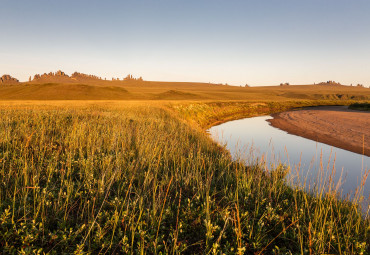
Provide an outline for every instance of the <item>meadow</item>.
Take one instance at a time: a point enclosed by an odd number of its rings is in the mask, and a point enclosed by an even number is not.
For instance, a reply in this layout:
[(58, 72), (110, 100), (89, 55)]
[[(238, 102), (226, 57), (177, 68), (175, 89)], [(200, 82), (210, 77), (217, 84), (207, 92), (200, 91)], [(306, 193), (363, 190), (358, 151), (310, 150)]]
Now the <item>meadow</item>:
[(148, 101), (3, 101), (0, 105), (0, 242), (2, 253), (19, 254), (106, 254), (312, 254), (326, 253), (335, 254), (370, 254), (370, 227), (369, 212), (362, 214), (359, 205), (363, 199), (360, 185), (354, 200), (340, 199), (330, 176), (324, 183), (329, 192), (324, 194), (320, 186), (308, 193), (300, 185), (290, 186), (283, 180), (289, 169), (283, 165), (268, 173), (260, 164), (246, 166), (244, 162), (232, 161), (228, 152), (210, 139), (205, 129), (214, 124), (232, 119), (269, 113), (304, 106), (352, 103), (344, 100), (290, 100), (272, 101)]
[(54, 78), (52, 79), (21, 83), (13, 85), (0, 85), (0, 100), (124, 100), (179, 101), (226, 101), (245, 100), (257, 102), (264, 101), (271, 101), (276, 102), (298, 100), (333, 100), (346, 101), (350, 100), (359, 101), (370, 101), (370, 88), (351, 86), (319, 85), (296, 85), (282, 86), (252, 87), (236, 86), (208, 83), (184, 82), (163, 82), (128, 80), (124, 81), (87, 80), (74, 80), (70, 79), (63, 81)]

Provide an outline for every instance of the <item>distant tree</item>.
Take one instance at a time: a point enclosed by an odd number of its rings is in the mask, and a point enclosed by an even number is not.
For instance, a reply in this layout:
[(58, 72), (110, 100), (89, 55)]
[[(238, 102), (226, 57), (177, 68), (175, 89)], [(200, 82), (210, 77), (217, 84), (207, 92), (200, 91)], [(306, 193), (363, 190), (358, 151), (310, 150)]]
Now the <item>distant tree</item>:
[(32, 81), (32, 77), (30, 75), (29, 80), (30, 83)]

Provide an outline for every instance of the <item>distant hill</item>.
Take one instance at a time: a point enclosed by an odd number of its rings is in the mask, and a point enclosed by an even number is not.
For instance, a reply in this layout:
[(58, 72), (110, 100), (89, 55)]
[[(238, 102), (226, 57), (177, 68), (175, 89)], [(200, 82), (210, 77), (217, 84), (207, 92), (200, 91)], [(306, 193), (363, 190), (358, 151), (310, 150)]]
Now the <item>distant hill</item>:
[(34, 76), (33, 80), (30, 80), (30, 82), (37, 83), (61, 83), (72, 82), (73, 80), (68, 75), (63, 72), (59, 70), (60, 71), (55, 72), (55, 73), (53, 72), (41, 74), (42, 75), (38, 74), (34, 75)]
[(71, 79), (74, 80), (80, 81), (84, 81), (88, 80), (89, 81), (94, 80), (98, 81), (103, 79), (102, 78), (94, 75), (90, 75), (77, 72), (75, 72), (71, 75)]
[[(30, 76), (29, 82), (34, 83), (77, 83), (82, 81), (86, 82), (103, 81), (103, 79), (102, 78), (95, 75), (81, 73), (79, 72), (75, 72), (70, 76), (68, 75), (64, 72), (60, 70), (56, 72), (52, 72), (41, 74), (35, 74), (32, 80)], [(123, 82), (123, 80), (128, 81), (143, 81), (142, 77), (138, 78), (135, 78), (130, 74), (126, 76), (127, 77), (121, 79)], [(121, 78), (112, 78), (111, 81), (120, 81), (120, 79)]]
[(323, 82), (319, 83), (316, 85), (320, 85), (333, 86), (345, 86), (341, 84), (341, 83), (330, 80), (326, 82)]
[(359, 86), (345, 86), (334, 82), (322, 83), (315, 85), (287, 85), (283, 86), (241, 87), (208, 83), (174, 82), (145, 81), (140, 77), (135, 79), (131, 74), (122, 79), (116, 78), (112, 78), (112, 80), (105, 80), (100, 77), (76, 72), (70, 76), (61, 71), (34, 75), (34, 77), (28, 82), (20, 82), (9, 75), (2, 76), (0, 82), (0, 100), (195, 100), (235, 100), (264, 101), (269, 100), (273, 101), (292, 100), (370, 100), (370, 89)]
[(52, 72), (42, 74), (38, 74), (34, 75), (33, 79), (31, 81), (31, 76), (29, 82), (32, 83), (73, 83), (83, 81), (97, 81), (102, 80), (101, 77), (96, 76), (94, 75), (90, 75), (77, 72), (75, 72), (70, 76), (65, 73), (64, 72), (59, 70), (60, 71), (54, 72), (56, 73)]
[(91, 85), (81, 84), (45, 83), (47, 84), (24, 84), (17, 86), (8, 86), (0, 88), (0, 99), (13, 100), (107, 100), (116, 99), (114, 100), (132, 99), (127, 90), (123, 88), (113, 86), (109, 87), (103, 87)]
[(1, 77), (0, 78), (0, 84), (18, 84), (19, 82), (19, 80), (9, 75), (6, 74)]

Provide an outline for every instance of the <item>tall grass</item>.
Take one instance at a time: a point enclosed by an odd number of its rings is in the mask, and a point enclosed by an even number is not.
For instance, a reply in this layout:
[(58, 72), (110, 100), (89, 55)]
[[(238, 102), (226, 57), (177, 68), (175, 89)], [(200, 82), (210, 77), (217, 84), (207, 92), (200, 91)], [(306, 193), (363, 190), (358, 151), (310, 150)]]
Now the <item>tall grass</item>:
[(232, 161), (228, 153), (210, 140), (203, 130), (183, 114), (160, 105), (142, 106), (129, 105), (93, 106), (80, 107), (72, 106), (1, 106), (0, 113), (0, 244), (3, 253), (48, 253), (52, 254), (69, 253), (102, 253), (179, 254), (183, 253), (224, 254), (315, 254), (319, 253), (358, 254), (369, 252), (369, 219), (362, 216), (358, 204), (340, 200), (330, 193), (320, 196), (307, 193), (299, 187), (288, 186), (284, 180), (286, 169), (282, 166), (268, 173), (259, 166), (247, 166), (241, 162)]

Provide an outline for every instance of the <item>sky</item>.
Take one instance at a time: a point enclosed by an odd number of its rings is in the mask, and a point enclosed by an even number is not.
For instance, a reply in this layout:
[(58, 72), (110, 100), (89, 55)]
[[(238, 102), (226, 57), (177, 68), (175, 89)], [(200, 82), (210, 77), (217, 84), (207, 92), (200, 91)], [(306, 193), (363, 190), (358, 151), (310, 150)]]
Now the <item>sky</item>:
[(370, 0), (103, 0), (0, 0), (0, 74), (10, 74), (24, 82), (33, 74), (61, 70), (69, 74), (75, 71), (109, 78), (116, 77), (121, 78), (130, 73), (137, 77), (142, 76), (144, 80), (208, 82), (258, 86), (279, 84), (284, 81), (293, 84), (310, 84), (330, 80), (338, 81), (344, 84), (358, 84), (370, 85)]

